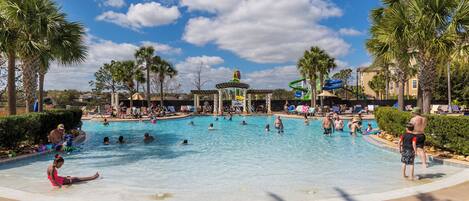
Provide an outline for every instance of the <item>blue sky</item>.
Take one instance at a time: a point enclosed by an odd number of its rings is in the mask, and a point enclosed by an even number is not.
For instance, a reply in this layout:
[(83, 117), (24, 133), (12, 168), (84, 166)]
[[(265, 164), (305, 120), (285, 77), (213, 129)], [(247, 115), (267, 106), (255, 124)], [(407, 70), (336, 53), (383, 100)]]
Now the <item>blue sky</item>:
[[(287, 88), (288, 82), (300, 77), (296, 71), (295, 63), (305, 49), (317, 44), (336, 58), (340, 70), (349, 66), (353, 68), (369, 64), (371, 60), (364, 46), (370, 24), (368, 19), (369, 11), (379, 5), (379, 0), (362, 0), (358, 1), (344, 0), (155, 0), (56, 0), (71, 20), (81, 22), (87, 29), (86, 42), (89, 48), (89, 54), (86, 62), (73, 66), (53, 66), (46, 78), (46, 89), (70, 89), (89, 90), (88, 82), (93, 79), (93, 74), (102, 64), (111, 60), (132, 59), (135, 48), (142, 45), (153, 45), (159, 55), (173, 63), (181, 74), (174, 81), (182, 83), (181, 91), (187, 91), (193, 88), (191, 82), (197, 69), (202, 68), (207, 83), (203, 88), (211, 88), (217, 82), (230, 80), (234, 68), (241, 70), (244, 81), (250, 84), (252, 88)], [(73, 76), (64, 83), (63, 77)]]

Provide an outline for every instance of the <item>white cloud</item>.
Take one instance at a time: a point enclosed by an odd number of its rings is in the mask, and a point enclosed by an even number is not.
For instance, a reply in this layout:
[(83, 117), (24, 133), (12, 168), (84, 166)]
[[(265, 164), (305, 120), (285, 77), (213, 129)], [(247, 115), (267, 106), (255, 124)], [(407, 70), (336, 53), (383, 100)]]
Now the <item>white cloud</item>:
[(106, 6), (120, 8), (124, 6), (126, 5), (124, 4), (126, 4), (124, 0), (104, 0), (104, 5)]
[(145, 46), (153, 46), (157, 54), (179, 54), (183, 51), (182, 50), (181, 48), (175, 48), (166, 44), (157, 43), (157, 42), (148, 41), (144, 41), (140, 43)]
[(363, 35), (364, 33), (355, 29), (351, 28), (342, 28), (339, 30), (339, 34), (347, 36), (356, 36)]
[(108, 63), (112, 60), (125, 60), (129, 59), (133, 60), (135, 51), (139, 46), (144, 44), (149, 45), (153, 45), (158, 53), (163, 54), (172, 54), (182, 51), (178, 48), (176, 48), (163, 44), (154, 42), (144, 41), (138, 44), (126, 43), (116, 43), (112, 41), (106, 40), (89, 35), (85, 38), (85, 42), (88, 47), (88, 55), (86, 61), (81, 64), (70, 66), (59, 65), (56, 63), (51, 65), (50, 71), (46, 74), (45, 87), (47, 90), (52, 89), (68, 89), (89, 90), (90, 88), (88, 83), (90, 80), (94, 80), (94, 74), (104, 63)]
[[(203, 88), (206, 89), (214, 89), (216, 83), (226, 82), (232, 79), (234, 69), (222, 66), (224, 61), (221, 57), (213, 56), (204, 56), (192, 57), (188, 57), (183, 61), (176, 64), (176, 68), (179, 73), (176, 79), (181, 83), (183, 91), (187, 92), (195, 88), (193, 82), (196, 77), (199, 67), (202, 67), (202, 75), (201, 77), (203, 81), (208, 81)], [(298, 79), (300, 76), (295, 65), (291, 65), (287, 66), (276, 67), (269, 69), (260, 70), (248, 72), (241, 72), (242, 76), (241, 77), (242, 82), (250, 84), (250, 87), (256, 89), (272, 89), (283, 88), (288, 89), (288, 82)]]
[(342, 11), (333, 4), (325, 0), (258, 0), (254, 1), (244, 0), (226, 0), (220, 1), (198, 0), (183, 0), (181, 4), (191, 10), (200, 10), (214, 13), (213, 17), (196, 17), (189, 20), (185, 28), (183, 39), (188, 42), (199, 46), (211, 43), (217, 45), (220, 49), (227, 50), (235, 53), (242, 58), (261, 63), (272, 63), (296, 61), (300, 57), (304, 50), (314, 45), (320, 46), (333, 56), (342, 56), (348, 53), (350, 46), (331, 29), (318, 23), (323, 18), (342, 16)]
[(265, 89), (277, 89), (279, 88), (288, 89), (288, 83), (292, 81), (296, 80), (301, 77), (298, 72), (297, 67), (293, 65), (286, 66), (276, 67), (269, 69), (250, 72), (246, 73), (245, 80), (242, 81), (250, 84), (250, 88), (260, 89), (264, 88)]
[(176, 6), (166, 7), (156, 2), (149, 2), (145, 3), (131, 4), (126, 14), (112, 11), (107, 11), (96, 17), (97, 20), (102, 21), (110, 22), (116, 24), (120, 26), (137, 30), (143, 27), (155, 27), (172, 23), (176, 21), (180, 16), (181, 14)]

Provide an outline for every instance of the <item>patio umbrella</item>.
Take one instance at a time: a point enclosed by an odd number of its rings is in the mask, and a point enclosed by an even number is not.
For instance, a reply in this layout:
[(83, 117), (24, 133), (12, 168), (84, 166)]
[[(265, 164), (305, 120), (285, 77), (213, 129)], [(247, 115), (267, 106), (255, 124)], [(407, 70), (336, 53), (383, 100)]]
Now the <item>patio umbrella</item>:
[[(132, 100), (144, 100), (144, 97), (139, 93), (134, 93), (132, 96)], [(130, 98), (129, 99), (130, 101)]]
[(324, 90), (323, 91), (322, 93), (317, 96), (322, 97), (335, 97), (337, 96), (333, 94), (328, 91)]

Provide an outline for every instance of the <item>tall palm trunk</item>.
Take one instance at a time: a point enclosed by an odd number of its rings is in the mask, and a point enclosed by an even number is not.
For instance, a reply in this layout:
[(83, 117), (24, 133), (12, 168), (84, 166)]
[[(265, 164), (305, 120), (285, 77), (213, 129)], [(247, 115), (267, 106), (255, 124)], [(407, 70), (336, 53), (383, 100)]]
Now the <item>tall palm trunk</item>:
[(151, 100), (150, 99), (150, 66), (148, 60), (146, 62), (146, 81), (147, 79), (146, 86), (146, 95), (147, 103), (147, 107), (150, 107)]
[(8, 89), (7, 87), (8, 93), (8, 114), (11, 115), (16, 115), (16, 82), (16, 66), (15, 68), (16, 56), (14, 50), (10, 50), (8, 53), (8, 74), (7, 81)]
[(422, 101), (422, 110), (424, 114), (429, 114), (431, 110), (431, 106), (432, 96), (434, 85), (434, 81), (436, 70), (436, 63), (435, 59), (431, 58), (430, 59), (426, 59), (424, 54), (422, 53), (423, 54), (419, 55), (419, 61), (423, 61), (419, 67), (418, 74), (419, 82), (419, 86), (421, 86), (423, 98)]
[[(323, 73), (320, 73), (320, 84), (321, 88), (320, 91), (322, 94), (322, 88), (324, 85), (324, 77)], [(323, 98), (321, 95), (320, 100), (320, 106), (322, 110), (324, 106), (323, 104), (324, 100), (323, 102)]]
[(385, 99), (388, 100), (389, 98), (389, 79), (386, 75), (385, 86)]
[(316, 105), (316, 88), (315, 83), (316, 81), (315, 76), (311, 76), (309, 77), (311, 90), (312, 91), (311, 98), (311, 107), (315, 107)]
[(418, 107), (422, 108), (423, 106), (423, 93), (422, 88), (420, 83), (420, 79), (418, 82), (417, 91), (417, 107)]
[(160, 103), (161, 107), (164, 107), (164, 88), (163, 90), (164, 79), (161, 75), (160, 77)]
[(41, 71), (40, 73), (39, 71), (39, 85), (38, 102), (38, 112), (43, 112), (43, 102), (44, 96), (43, 98), (44, 92), (44, 86), (45, 72)]
[(132, 90), (129, 90), (130, 94), (130, 102), (129, 106), (132, 116), (133, 114), (133, 97)]
[(400, 78), (398, 85), (399, 85), (398, 88), (399, 91), (398, 96), (398, 107), (399, 111), (403, 111), (404, 109), (404, 101), (405, 85), (405, 81), (401, 79)]
[(25, 59), (22, 67), (23, 81), (23, 85), (25, 101), (25, 112), (28, 113), (33, 111), (34, 101), (34, 96), (37, 86), (37, 59), (31, 58), (27, 59)]

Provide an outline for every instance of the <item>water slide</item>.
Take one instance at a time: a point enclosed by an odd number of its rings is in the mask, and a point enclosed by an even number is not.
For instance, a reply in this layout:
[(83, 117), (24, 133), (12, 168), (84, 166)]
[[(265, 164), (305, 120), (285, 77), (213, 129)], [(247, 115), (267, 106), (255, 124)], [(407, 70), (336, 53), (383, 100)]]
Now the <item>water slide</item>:
[(295, 96), (297, 98), (301, 100), (311, 100), (311, 90), (303, 86), (302, 87), (302, 83), (306, 81), (307, 80), (303, 78), (301, 79), (300, 79), (293, 81), (289, 83), (289, 87), (296, 91)]

